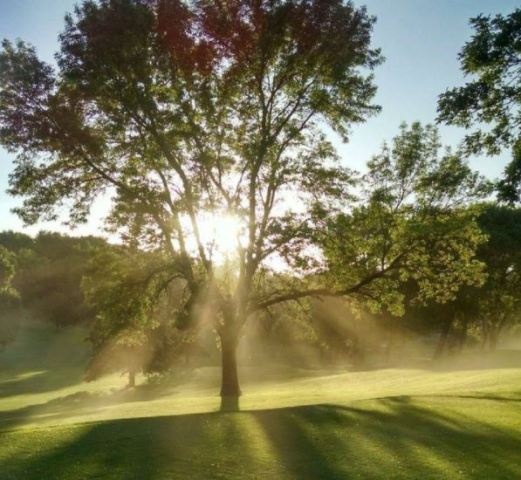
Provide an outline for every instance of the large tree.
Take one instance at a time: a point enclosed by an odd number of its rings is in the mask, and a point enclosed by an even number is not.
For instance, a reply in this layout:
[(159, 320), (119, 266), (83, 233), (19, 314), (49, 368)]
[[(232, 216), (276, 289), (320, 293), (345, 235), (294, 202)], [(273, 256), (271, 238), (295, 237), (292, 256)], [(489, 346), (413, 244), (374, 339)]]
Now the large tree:
[(516, 9), (511, 14), (491, 16), (480, 15), (470, 20), (474, 33), (472, 37), (464, 46), (459, 55), (462, 71), (469, 80), (463, 86), (450, 89), (440, 96), (438, 109), (440, 121), (474, 130), (468, 133), (465, 138), (465, 145), (469, 153), (485, 152), (494, 156), (506, 148), (512, 151), (512, 161), (506, 166), (504, 178), (499, 183), (500, 199), (511, 201), (519, 201), (521, 197), (521, 15), (521, 9)]
[[(102, 0), (84, 1), (68, 19), (61, 37), (57, 71), (39, 60), (33, 48), (20, 41), (14, 45), (6, 41), (0, 59), (0, 142), (18, 155), (11, 179), (11, 193), (26, 197), (18, 212), (27, 223), (56, 217), (62, 206), (67, 206), (72, 224), (85, 220), (95, 197), (111, 198), (109, 225), (138, 247), (166, 252), (169, 264), (183, 280), (187, 307), (203, 303), (210, 308), (222, 346), (222, 396), (240, 395), (235, 351), (244, 321), (279, 303), (311, 296), (371, 294), (369, 284), (421, 259), (427, 250), (385, 248), (382, 258), (344, 275), (353, 265), (345, 261), (333, 275), (326, 275), (327, 263), (320, 260), (325, 241), (317, 232), (324, 227), (319, 220), (349, 207), (351, 198), (347, 193), (353, 174), (342, 166), (325, 132), (328, 126), (347, 141), (350, 126), (379, 111), (371, 102), (375, 89), (370, 71), (381, 61), (380, 52), (369, 45), (374, 19), (363, 9), (343, 0), (193, 0)], [(424, 157), (437, 160), (429, 171), (432, 186), (438, 188), (443, 175), (447, 175), (451, 191), (441, 190), (452, 199), (460, 193), (459, 184), (469, 194), (469, 171), (459, 177), (445, 167), (459, 161), (453, 155), (437, 165), (438, 142), (424, 142), (422, 129), (415, 128), (410, 147), (402, 145), (413, 167)], [(236, 236), (236, 257), (226, 270), (216, 264), (215, 243), (204, 239), (204, 219), (232, 216), (240, 226)], [(300, 274), (291, 285), (272, 281), (265, 271), (282, 263)], [(475, 271), (471, 244), (459, 250), (462, 261), (455, 279)], [(424, 210), (444, 209), (445, 195), (434, 195)], [(459, 253), (440, 255), (440, 265), (448, 265)], [(368, 241), (358, 229), (353, 241)]]

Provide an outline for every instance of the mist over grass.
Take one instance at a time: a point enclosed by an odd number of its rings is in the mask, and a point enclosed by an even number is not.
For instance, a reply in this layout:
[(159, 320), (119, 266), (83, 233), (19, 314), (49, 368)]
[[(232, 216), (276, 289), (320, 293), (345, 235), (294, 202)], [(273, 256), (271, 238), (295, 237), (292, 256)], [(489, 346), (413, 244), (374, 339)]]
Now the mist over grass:
[(244, 380), (239, 412), (220, 412), (220, 399), (217, 395), (220, 376), (218, 365), (181, 366), (159, 382), (139, 377), (136, 389), (125, 389), (126, 380), (117, 373), (89, 383), (82, 382), (88, 350), (81, 327), (58, 330), (32, 322), (24, 325), (16, 342), (0, 355), (0, 471), (2, 480), (88, 479), (241, 478), (293, 479), (298, 478), (515, 478), (521, 471), (521, 351), (503, 350), (485, 355), (471, 352), (435, 363), (355, 371), (339, 363), (330, 366), (300, 367), (267, 360), (253, 364), (245, 355), (241, 375)]
[[(89, 356), (89, 347), (85, 340), (85, 328), (77, 327), (57, 330), (48, 325), (29, 321), (23, 323), (16, 342), (0, 353), (0, 430), (107, 419), (219, 411), (221, 398), (217, 395), (220, 379), (218, 360), (206, 355), (175, 365), (164, 375), (138, 376), (137, 388), (127, 389), (124, 373), (114, 373), (92, 382), (84, 382), (85, 369)], [(494, 392), (506, 395), (520, 391), (521, 350), (511, 349), (488, 353), (473, 349), (432, 361), (432, 345), (403, 340), (401, 350), (397, 348), (387, 366), (382, 367), (385, 355), (378, 352), (369, 357), (365, 368), (354, 367), (347, 358), (322, 360), (308, 345), (283, 346), (283, 354), (273, 355), (280, 347), (264, 345), (265, 351), (255, 351), (246, 338), (240, 354), (240, 372), (244, 385), (239, 407), (243, 410), (286, 407), (326, 402), (346, 402), (401, 395), (432, 395), (471, 392)], [(516, 345), (512, 339), (508, 347)]]

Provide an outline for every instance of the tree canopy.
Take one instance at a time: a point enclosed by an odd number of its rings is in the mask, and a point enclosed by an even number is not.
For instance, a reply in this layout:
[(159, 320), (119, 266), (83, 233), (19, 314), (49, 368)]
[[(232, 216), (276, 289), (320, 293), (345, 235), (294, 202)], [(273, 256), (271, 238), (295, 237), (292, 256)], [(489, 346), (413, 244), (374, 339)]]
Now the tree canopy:
[(328, 266), (327, 271), (342, 288), (362, 283), (360, 292), (368, 295), (370, 303), (379, 308), (384, 306), (394, 313), (403, 312), (403, 294), (399, 285), (412, 281), (418, 286), (417, 295), (419, 301), (434, 300), (442, 303), (452, 299), (462, 284), (480, 284), (482, 265), (474, 256), (477, 247), (485, 240), (475, 220), (478, 212), (468, 206), (474, 199), (487, 194), (490, 188), (486, 181), (470, 169), (459, 153), (441, 149), (437, 130), (431, 126), (423, 127), (417, 122), (408, 127), (403, 124), (399, 135), (368, 163), (368, 170), (360, 183), (363, 192), (361, 202), (349, 211), (330, 217), (318, 214), (325, 226), (321, 233)]
[(506, 168), (504, 177), (499, 184), (500, 198), (510, 201), (519, 201), (521, 193), (521, 23), (521, 9), (516, 9), (511, 14), (491, 16), (480, 15), (470, 20), (474, 33), (472, 37), (465, 45), (459, 55), (462, 72), (471, 79), (463, 86), (450, 89), (440, 96), (438, 109), (440, 121), (474, 130), (466, 135), (465, 144), (469, 153), (485, 152), (492, 155), (499, 154), (503, 148), (511, 149), (512, 159)]

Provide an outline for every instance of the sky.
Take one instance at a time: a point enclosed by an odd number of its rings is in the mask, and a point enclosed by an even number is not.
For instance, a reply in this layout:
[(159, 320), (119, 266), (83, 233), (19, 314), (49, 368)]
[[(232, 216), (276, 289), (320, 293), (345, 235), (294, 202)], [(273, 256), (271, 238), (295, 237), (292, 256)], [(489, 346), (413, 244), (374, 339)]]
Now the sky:
[[(335, 143), (345, 164), (353, 169), (362, 170), (366, 161), (379, 151), (383, 142), (395, 136), (401, 123), (417, 121), (432, 123), (436, 116), (437, 97), (448, 88), (461, 85), (464, 79), (459, 69), (457, 54), (472, 33), (468, 22), (470, 18), (481, 13), (489, 14), (508, 13), (520, 5), (518, 0), (355, 0), (355, 5), (366, 5), (369, 13), (377, 17), (372, 44), (381, 48), (386, 61), (375, 70), (375, 81), (379, 89), (374, 102), (382, 107), (382, 112), (365, 123), (354, 127), (348, 144)], [(12, 40), (20, 38), (36, 46), (39, 56), (50, 63), (58, 46), (57, 37), (63, 26), (63, 16), (76, 5), (77, 0), (0, 0), (0, 37)], [(10, 210), (21, 203), (21, 199), (11, 198), (5, 192), (8, 186), (8, 176), (12, 168), (12, 156), (0, 148), (0, 230), (13, 229), (33, 234), (42, 229), (66, 232), (76, 234), (100, 234), (100, 217), (107, 207), (103, 202), (96, 204), (89, 223), (71, 231), (59, 222), (41, 223), (27, 228)], [(479, 157), (471, 159), (471, 165), (490, 178), (495, 178), (500, 175), (508, 159), (506, 154), (497, 158)], [(465, 133), (460, 129), (441, 126), (442, 143), (456, 147)]]

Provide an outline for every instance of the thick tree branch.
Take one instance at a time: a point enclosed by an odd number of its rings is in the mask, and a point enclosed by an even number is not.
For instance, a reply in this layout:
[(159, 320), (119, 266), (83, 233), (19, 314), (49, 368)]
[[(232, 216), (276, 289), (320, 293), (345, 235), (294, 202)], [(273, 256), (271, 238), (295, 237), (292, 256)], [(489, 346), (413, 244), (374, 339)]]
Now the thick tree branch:
[(406, 254), (405, 252), (396, 257), (387, 267), (381, 270), (374, 272), (350, 287), (338, 290), (327, 288), (319, 288), (289, 292), (272, 298), (254, 305), (249, 309), (249, 313), (265, 309), (271, 306), (288, 301), (293, 301), (307, 297), (320, 297), (325, 296), (334, 297), (347, 296), (352, 294), (361, 293), (362, 288), (368, 285), (376, 279), (385, 277), (389, 271), (395, 269)]

